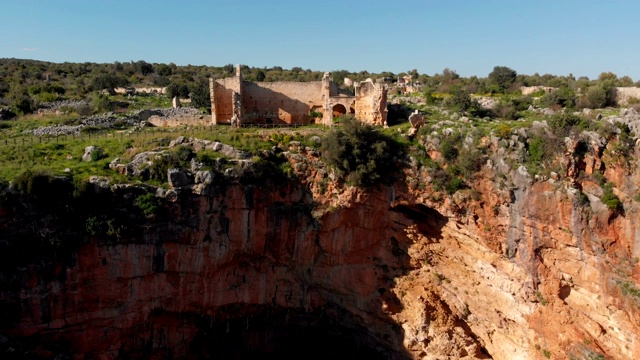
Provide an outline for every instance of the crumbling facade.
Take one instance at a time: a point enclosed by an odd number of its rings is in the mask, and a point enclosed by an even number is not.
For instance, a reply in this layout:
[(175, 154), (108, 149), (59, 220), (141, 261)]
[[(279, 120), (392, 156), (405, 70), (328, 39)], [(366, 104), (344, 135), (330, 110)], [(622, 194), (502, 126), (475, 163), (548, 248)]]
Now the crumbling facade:
[(235, 77), (220, 79), (210, 79), (212, 124), (227, 124), (239, 126), (254, 124), (288, 124), (303, 125), (321, 122), (326, 125), (332, 125), (333, 116), (350, 113), (361, 121), (375, 125), (382, 125), (386, 122), (387, 114), (386, 106), (387, 100), (387, 90), (385, 85), (376, 84), (370, 79), (354, 84), (354, 95), (345, 94), (343, 90), (339, 89), (326, 72), (321, 81), (307, 82), (251, 82), (243, 80), (240, 65), (237, 65)]

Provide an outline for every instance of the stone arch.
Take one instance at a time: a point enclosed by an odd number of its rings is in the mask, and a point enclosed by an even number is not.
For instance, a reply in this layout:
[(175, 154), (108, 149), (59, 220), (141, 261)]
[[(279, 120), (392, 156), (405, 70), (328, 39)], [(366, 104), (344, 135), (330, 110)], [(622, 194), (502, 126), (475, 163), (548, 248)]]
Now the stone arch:
[(347, 113), (347, 111), (346, 107), (342, 104), (335, 104), (332, 108), (333, 116), (338, 116), (343, 115)]
[(355, 102), (352, 102), (349, 107), (349, 113), (353, 115), (355, 115)]

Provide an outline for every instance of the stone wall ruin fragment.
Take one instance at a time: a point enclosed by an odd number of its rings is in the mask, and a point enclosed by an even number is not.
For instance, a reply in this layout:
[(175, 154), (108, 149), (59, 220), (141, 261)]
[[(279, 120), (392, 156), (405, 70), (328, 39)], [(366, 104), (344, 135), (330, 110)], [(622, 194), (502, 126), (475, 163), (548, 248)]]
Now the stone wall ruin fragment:
[[(234, 77), (219, 79), (210, 79), (212, 124), (231, 124), (235, 114), (238, 126), (256, 124), (305, 125), (320, 122), (326, 125), (332, 125), (334, 116), (344, 114), (352, 114), (359, 120), (368, 124), (381, 125), (385, 124), (387, 113), (386, 107), (387, 89), (385, 85), (375, 83), (370, 79), (354, 84), (354, 95), (345, 94), (326, 73), (321, 81), (303, 82), (251, 82), (243, 80), (239, 64)], [(322, 115), (321, 121), (318, 115)]]

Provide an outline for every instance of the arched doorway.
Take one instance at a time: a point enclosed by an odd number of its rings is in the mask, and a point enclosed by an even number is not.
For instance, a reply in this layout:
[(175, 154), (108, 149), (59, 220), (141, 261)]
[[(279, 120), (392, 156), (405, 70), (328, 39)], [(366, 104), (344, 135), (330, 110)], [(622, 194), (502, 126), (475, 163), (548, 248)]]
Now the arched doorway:
[(340, 104), (335, 104), (332, 109), (334, 117), (343, 115), (347, 113), (347, 110), (344, 105)]

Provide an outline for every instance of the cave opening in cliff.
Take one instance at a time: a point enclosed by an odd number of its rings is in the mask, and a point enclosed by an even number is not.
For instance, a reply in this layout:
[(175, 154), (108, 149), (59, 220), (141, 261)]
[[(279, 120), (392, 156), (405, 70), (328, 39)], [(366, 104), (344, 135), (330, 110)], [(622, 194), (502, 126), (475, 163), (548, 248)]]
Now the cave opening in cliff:
[[(363, 326), (352, 316), (343, 311), (332, 309), (307, 310), (296, 308), (286, 309), (268, 306), (238, 305), (226, 306), (214, 316), (191, 315), (189, 320), (192, 336), (184, 354), (176, 353), (176, 348), (172, 346), (171, 357), (180, 358), (215, 359), (383, 359), (399, 356), (389, 353), (389, 344), (384, 344), (371, 333), (371, 329)], [(166, 321), (167, 316), (176, 316), (185, 319), (185, 315), (158, 313), (149, 323), (156, 323), (153, 333), (171, 333), (177, 330), (164, 328), (169, 323), (176, 323)], [(162, 348), (145, 355), (162, 356)], [(161, 318), (165, 320), (156, 321)]]

